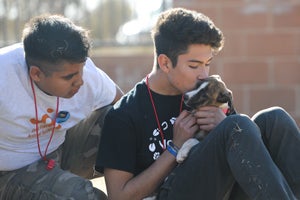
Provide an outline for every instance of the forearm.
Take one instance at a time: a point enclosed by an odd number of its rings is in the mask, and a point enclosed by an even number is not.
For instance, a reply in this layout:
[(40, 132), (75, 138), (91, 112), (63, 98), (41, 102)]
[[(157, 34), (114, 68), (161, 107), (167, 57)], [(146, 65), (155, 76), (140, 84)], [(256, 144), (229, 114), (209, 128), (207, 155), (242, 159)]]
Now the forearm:
[(108, 195), (110, 200), (121, 200), (119, 199), (126, 200), (140, 200), (148, 196), (151, 196), (158, 187), (164, 180), (176, 165), (176, 161), (174, 156), (167, 151), (165, 151), (152, 165), (136, 177), (132, 177), (126, 181), (121, 184), (119, 189), (116, 189), (115, 185), (108, 188)]

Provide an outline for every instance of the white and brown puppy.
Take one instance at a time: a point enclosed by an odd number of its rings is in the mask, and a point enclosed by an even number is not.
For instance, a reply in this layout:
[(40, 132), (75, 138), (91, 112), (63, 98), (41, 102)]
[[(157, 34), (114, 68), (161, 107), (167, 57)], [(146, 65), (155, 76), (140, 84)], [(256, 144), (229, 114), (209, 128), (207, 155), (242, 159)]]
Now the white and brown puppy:
[[(232, 91), (227, 88), (225, 84), (221, 79), (220, 75), (212, 75), (207, 78), (199, 81), (194, 89), (188, 92), (184, 96), (184, 101), (187, 106), (192, 112), (196, 110), (200, 107), (207, 106), (212, 106), (221, 107), (226, 115), (234, 114), (236, 112), (233, 106), (233, 100)], [(178, 163), (183, 162), (188, 155), (190, 149), (206, 136), (208, 133), (203, 130), (199, 130), (199, 132), (195, 134), (195, 138), (192, 138), (186, 141), (180, 149), (177, 155), (176, 159)]]

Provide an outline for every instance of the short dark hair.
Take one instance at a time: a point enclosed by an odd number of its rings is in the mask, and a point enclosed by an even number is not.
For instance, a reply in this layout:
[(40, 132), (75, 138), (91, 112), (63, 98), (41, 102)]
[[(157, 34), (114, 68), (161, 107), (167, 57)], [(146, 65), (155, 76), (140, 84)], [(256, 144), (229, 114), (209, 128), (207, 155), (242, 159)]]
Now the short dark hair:
[(186, 53), (190, 44), (201, 44), (210, 45), (213, 49), (215, 53), (221, 50), (224, 44), (224, 38), (223, 34), (206, 15), (195, 11), (189, 10), (182, 8), (174, 8), (161, 13), (154, 27), (151, 34), (155, 48), (156, 56), (163, 54), (167, 55), (170, 59), (173, 65), (176, 67), (178, 55)]
[(87, 58), (89, 51), (91, 45), (89, 40), (88, 31), (81, 27), (77, 26), (69, 19), (65, 17), (58, 15), (52, 15), (47, 14), (39, 16), (33, 18), (27, 23), (25, 25), (22, 38), (25, 52), (25, 57), (28, 67), (34, 65), (40, 67), (42, 71), (46, 73), (46, 74), (59, 69), (55, 69), (55, 65), (65, 62), (76, 63), (84, 62)]

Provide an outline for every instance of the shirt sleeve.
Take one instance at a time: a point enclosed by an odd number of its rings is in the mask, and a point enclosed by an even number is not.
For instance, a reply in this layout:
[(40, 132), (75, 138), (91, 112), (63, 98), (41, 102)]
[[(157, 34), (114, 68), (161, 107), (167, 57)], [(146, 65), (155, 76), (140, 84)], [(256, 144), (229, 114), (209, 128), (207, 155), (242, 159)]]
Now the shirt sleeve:
[(103, 70), (96, 66), (90, 58), (88, 58), (85, 65), (83, 76), (84, 81), (88, 88), (89, 87), (90, 87), (89, 91), (93, 91), (95, 99), (94, 100), (94, 109), (96, 109), (112, 103), (116, 95), (116, 84)]
[(135, 131), (133, 127), (130, 123), (130, 117), (124, 115), (124, 113), (116, 111), (112, 109), (106, 117), (104, 126), (102, 132), (101, 140), (97, 159), (95, 168), (98, 172), (103, 173), (103, 168), (111, 168), (128, 172), (135, 174), (136, 158), (136, 138), (134, 135)]

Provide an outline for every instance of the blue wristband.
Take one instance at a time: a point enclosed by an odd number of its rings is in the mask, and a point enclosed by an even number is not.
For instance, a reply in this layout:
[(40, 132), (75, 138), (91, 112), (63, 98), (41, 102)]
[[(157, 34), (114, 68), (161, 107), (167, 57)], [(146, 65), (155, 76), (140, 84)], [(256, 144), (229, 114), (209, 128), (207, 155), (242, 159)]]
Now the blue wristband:
[(177, 148), (173, 143), (173, 142), (170, 141), (168, 145), (167, 144), (167, 149), (176, 159), (178, 151)]

